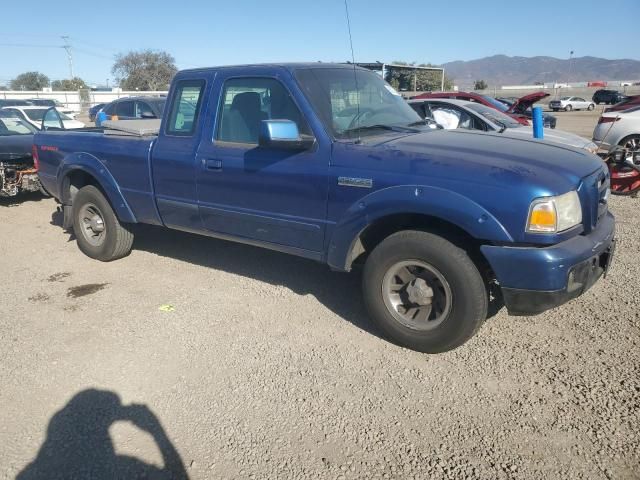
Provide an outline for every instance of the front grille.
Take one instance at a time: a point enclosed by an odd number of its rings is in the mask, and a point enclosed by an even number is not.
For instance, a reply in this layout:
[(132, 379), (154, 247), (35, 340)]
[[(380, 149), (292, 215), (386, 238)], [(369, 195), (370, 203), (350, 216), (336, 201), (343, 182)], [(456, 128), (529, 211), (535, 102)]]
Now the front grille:
[(603, 168), (584, 178), (580, 190), (580, 194), (583, 207), (583, 224), (587, 233), (597, 227), (599, 220), (608, 212), (608, 194), (610, 183), (609, 173), (607, 169)]

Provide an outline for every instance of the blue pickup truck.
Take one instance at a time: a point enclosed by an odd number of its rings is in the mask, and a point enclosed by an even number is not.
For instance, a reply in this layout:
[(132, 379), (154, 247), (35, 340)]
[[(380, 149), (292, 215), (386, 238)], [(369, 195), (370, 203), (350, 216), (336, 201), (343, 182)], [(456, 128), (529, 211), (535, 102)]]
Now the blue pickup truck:
[(601, 159), (586, 152), (534, 139), (522, 140), (485, 132), (440, 130), (422, 120), (390, 85), (373, 72), (347, 65), (317, 64), (248, 65), (180, 71), (173, 80), (162, 121), (108, 122), (100, 129), (65, 132), (52, 110), (45, 115), (44, 130), (36, 135), (34, 148), (42, 184), (62, 205), (65, 227), (73, 229), (80, 249), (91, 258), (108, 261), (128, 256), (134, 241), (133, 223), (151, 224), (260, 246), (327, 263), (334, 270), (347, 272), (362, 265), (363, 299), (373, 322), (394, 342), (424, 352), (442, 352), (459, 346), (475, 334), (496, 301), (503, 303), (512, 315), (533, 315), (560, 305), (582, 294), (606, 272), (614, 251), (614, 218), (608, 210), (609, 175)]

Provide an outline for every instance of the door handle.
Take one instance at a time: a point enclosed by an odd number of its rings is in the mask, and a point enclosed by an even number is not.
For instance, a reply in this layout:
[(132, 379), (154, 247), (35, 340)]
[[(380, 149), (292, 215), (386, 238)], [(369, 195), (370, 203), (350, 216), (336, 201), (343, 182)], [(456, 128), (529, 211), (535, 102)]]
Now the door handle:
[(222, 169), (222, 162), (221, 160), (209, 159), (203, 159), (202, 161), (203, 165), (206, 170), (217, 171), (221, 171)]

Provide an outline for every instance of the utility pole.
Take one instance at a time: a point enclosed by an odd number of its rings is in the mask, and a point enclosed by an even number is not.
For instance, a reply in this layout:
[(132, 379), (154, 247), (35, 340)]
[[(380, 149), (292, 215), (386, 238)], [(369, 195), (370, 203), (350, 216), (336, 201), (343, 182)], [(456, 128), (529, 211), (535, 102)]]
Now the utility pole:
[(70, 44), (69, 43), (69, 37), (67, 36), (61, 36), (61, 37), (65, 43), (64, 44), (62, 48), (64, 48), (67, 54), (68, 59), (70, 76), (70, 80), (74, 78), (73, 70), (73, 66), (72, 49)]
[(572, 71), (572, 64), (574, 51), (572, 50), (570, 51), (569, 64), (569, 73), (567, 81), (567, 87), (569, 87), (569, 84)]

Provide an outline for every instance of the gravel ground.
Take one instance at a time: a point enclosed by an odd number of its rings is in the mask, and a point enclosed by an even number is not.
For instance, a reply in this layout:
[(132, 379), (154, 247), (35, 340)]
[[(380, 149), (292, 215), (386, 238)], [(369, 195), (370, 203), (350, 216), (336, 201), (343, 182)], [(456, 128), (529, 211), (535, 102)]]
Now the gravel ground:
[(140, 230), (132, 256), (107, 265), (86, 258), (60, 227), (54, 202), (32, 195), (16, 203), (0, 203), (0, 269), (4, 278), (0, 301), (0, 477), (57, 478), (54, 471), (66, 478), (116, 478), (116, 467), (124, 478), (142, 470), (154, 479), (165, 462), (177, 477), (183, 469), (190, 478), (476, 478), (481, 479), (640, 478), (640, 341), (639, 298), (632, 287), (640, 276), (638, 198), (613, 198), (611, 206), (618, 219), (619, 248), (610, 275), (577, 300), (557, 310), (532, 318), (508, 317), (503, 311), (488, 321), (472, 341), (451, 353), (430, 356), (399, 348), (380, 338), (368, 323), (360, 300), (358, 275), (331, 273), (325, 266), (278, 253), (182, 233), (146, 228)]

